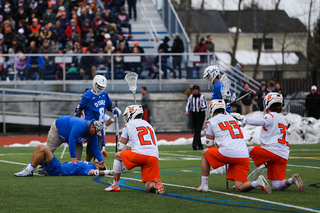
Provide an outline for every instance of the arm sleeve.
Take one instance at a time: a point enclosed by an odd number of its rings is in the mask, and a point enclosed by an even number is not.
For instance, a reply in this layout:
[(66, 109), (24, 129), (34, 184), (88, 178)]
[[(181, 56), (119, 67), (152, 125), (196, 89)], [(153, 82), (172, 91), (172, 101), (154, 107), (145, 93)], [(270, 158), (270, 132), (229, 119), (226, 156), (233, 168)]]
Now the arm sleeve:
[(273, 120), (272, 116), (268, 115), (265, 115), (264, 118), (246, 118), (246, 119), (245, 123), (248, 124), (255, 126), (261, 126), (265, 127), (269, 126), (273, 124)]
[(188, 99), (188, 100), (185, 110), (187, 113), (189, 111), (191, 102), (192, 100), (192, 95), (190, 95)]
[(128, 135), (128, 130), (126, 126), (124, 126), (121, 136), (123, 138), (128, 139), (129, 138)]
[(90, 137), (90, 146), (92, 151), (94, 155), (98, 160), (99, 161), (103, 161), (103, 159), (98, 143), (98, 136), (92, 136), (94, 137)]
[(83, 110), (84, 110), (84, 107), (83, 107), (79, 105), (78, 105), (75, 110), (75, 115), (73, 115), (80, 118)]
[(71, 130), (68, 142), (69, 147), (69, 151), (71, 158), (76, 158), (76, 153), (75, 149), (76, 147), (77, 139), (79, 136), (77, 129), (78, 129), (77, 125), (74, 125)]

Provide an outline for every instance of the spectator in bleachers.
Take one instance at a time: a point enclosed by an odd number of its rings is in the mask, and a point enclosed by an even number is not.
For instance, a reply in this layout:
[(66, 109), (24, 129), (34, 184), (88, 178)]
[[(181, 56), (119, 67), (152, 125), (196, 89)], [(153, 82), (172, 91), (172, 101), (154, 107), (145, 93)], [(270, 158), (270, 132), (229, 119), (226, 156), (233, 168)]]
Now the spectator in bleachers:
[(129, 32), (129, 35), (128, 40), (131, 40), (131, 23), (129, 23), (129, 19), (127, 13), (125, 11), (124, 7), (121, 7), (120, 12), (115, 15), (115, 20), (117, 24), (117, 27), (120, 33), (122, 33), (122, 27), (127, 28), (128, 28)]
[(97, 14), (96, 12), (93, 20), (92, 23), (93, 28), (96, 29), (97, 29), (97, 27), (103, 20), (102, 21), (100, 12), (97, 12)]
[[(39, 48), (39, 53), (50, 54), (54, 53), (53, 52), (52, 48), (50, 44), (50, 41), (48, 39), (44, 39), (43, 42), (42, 46)], [(44, 59), (47, 60), (48, 60), (48, 56), (44, 56)]]
[(92, 31), (93, 27), (90, 20), (89, 19), (85, 19), (85, 20), (81, 27), (81, 33), (82, 37), (85, 37), (86, 35), (87, 33), (88, 35), (90, 28)]
[(269, 80), (268, 83), (268, 89), (269, 91), (273, 91), (275, 88), (275, 82), (273, 80)]
[(86, 7), (83, 7), (81, 10), (81, 15), (79, 17), (79, 21), (81, 25), (83, 25), (85, 20), (88, 19), (90, 20), (90, 23), (93, 19), (92, 15), (87, 11), (90, 10)]
[(88, 51), (89, 49), (91, 53), (98, 53), (98, 48), (95, 44), (95, 39), (93, 38), (91, 38), (90, 41), (88, 48)]
[(52, 39), (54, 40), (51, 40), (51, 45), (53, 54), (54, 53), (58, 53), (59, 49), (59, 44), (56, 40)]
[(42, 18), (42, 15), (40, 10), (38, 6), (38, 2), (34, 1), (36, 0), (31, 0), (28, 11), (29, 14), (34, 13), (35, 13), (37, 17)]
[(58, 19), (58, 22), (57, 20), (54, 29), (53, 27), (52, 39), (58, 41), (61, 46), (61, 47), (65, 45), (66, 41), (65, 30), (61, 27), (61, 23)]
[(40, 33), (41, 42), (42, 42), (46, 39), (47, 40), (51, 40), (52, 38), (52, 33), (46, 28), (42, 28), (42, 31)]
[(114, 23), (114, 17), (109, 7), (105, 7), (105, 9), (103, 13), (101, 14), (101, 18), (105, 21), (106, 25), (109, 25), (110, 23)]
[(26, 80), (27, 78), (26, 65), (27, 67), (26, 58), (23, 54), (22, 50), (19, 50), (18, 53), (16, 61), (16, 67), (18, 74), (18, 80)]
[[(129, 66), (131, 71), (134, 72), (136, 72), (140, 77), (143, 68), (142, 67), (141, 61), (142, 61), (140, 58), (140, 62), (131, 62)], [(140, 53), (138, 48), (136, 47), (135, 46), (132, 50), (133, 55), (134, 54), (138, 54)], [(142, 58), (142, 57), (143, 56), (139, 57)]]
[(70, 38), (73, 32), (77, 30), (79, 33), (80, 34), (81, 34), (81, 30), (79, 26), (76, 24), (74, 19), (73, 18), (70, 22), (70, 23), (69, 27), (68, 25), (65, 31), (66, 38)]
[[(81, 42), (82, 41), (80, 32), (78, 31), (80, 30), (74, 30), (76, 31), (72, 32), (70, 39), (72, 39), (75, 43), (76, 41)], [(88, 44), (89, 43), (85, 44), (88, 45)]]
[(174, 79), (176, 78), (176, 74), (173, 69), (173, 68), (170, 67), (167, 63), (168, 56), (161, 56), (161, 61), (160, 63), (159, 60), (159, 56), (161, 53), (164, 53), (164, 50), (160, 49), (159, 50), (159, 55), (158, 54), (154, 59), (154, 60), (153, 64), (159, 69), (160, 66), (158, 65), (161, 63), (161, 69), (163, 72), (163, 79), (168, 79), (167, 75), (167, 71), (168, 69), (173, 73)]
[[(40, 80), (43, 80), (44, 62), (44, 60), (42, 56), (38, 55), (39, 56), (29, 56), (27, 60), (27, 79), (29, 80), (31, 79), (33, 74), (36, 73), (38, 74)], [(31, 54), (37, 54), (37, 51), (32, 49)]]
[(136, 3), (137, 5), (137, 0), (127, 0), (128, 7), (129, 11), (129, 19), (133, 18), (132, 17), (132, 11), (133, 9), (134, 19), (136, 22), (137, 18), (137, 10)]
[(72, 15), (73, 12), (71, 11), (75, 11), (76, 14), (78, 8), (77, 1), (76, 0), (73, 0), (69, 1), (69, 5), (68, 3), (69, 10)]
[(18, 10), (14, 15), (14, 19), (17, 24), (20, 20), (27, 20), (25, 19), (29, 16), (28, 15), (25, 10), (24, 6), (20, 6), (18, 9)]
[[(241, 114), (244, 115), (251, 113), (253, 111), (254, 95), (252, 92), (251, 94), (250, 94), (246, 96), (241, 100), (240, 99), (241, 109)], [(240, 97), (244, 96), (245, 95), (250, 92), (249, 88), (249, 84), (248, 83), (244, 83), (244, 90), (242, 90), (239, 96)]]
[(118, 38), (116, 48), (120, 48), (120, 44), (123, 43), (124, 43), (125, 46), (127, 50), (129, 50), (129, 46), (128, 41), (127, 41), (122, 33), (121, 32), (118, 36)]
[(17, 53), (19, 49), (20, 50), (23, 50), (22, 46), (21, 46), (19, 41), (15, 36), (12, 40), (12, 43), (10, 47), (11, 48), (13, 49), (13, 53)]
[(76, 42), (75, 40), (74, 45), (74, 47), (73, 52), (76, 53), (81, 53), (81, 47), (82, 49), (80, 42)]
[[(79, 66), (80, 70), (80, 74), (83, 78), (85, 80), (93, 79), (95, 77), (96, 73), (96, 57), (90, 56), (82, 56), (80, 60), (80, 64)], [(83, 51), (84, 49), (86, 54), (90, 54), (90, 50), (89, 50), (85, 47), (84, 46)]]
[(23, 33), (26, 39), (25, 42), (27, 43), (28, 41), (27, 40), (29, 36), (29, 29), (25, 20), (20, 20), (18, 23), (18, 25), (16, 29), (18, 30), (22, 28), (24, 32), (25, 33)]
[(125, 0), (112, 0), (111, 3), (111, 10), (113, 14), (119, 13), (123, 7), (125, 3)]
[(77, 15), (76, 14), (77, 13), (71, 14), (71, 19), (69, 20), (74, 19), (76, 24), (79, 25), (79, 20)]
[(8, 47), (6, 48), (10, 48), (12, 44), (12, 38), (14, 38), (14, 32), (12, 32), (12, 28), (8, 28), (4, 34), (4, 44)]
[(49, 6), (46, 11), (43, 15), (43, 24), (45, 25), (49, 23), (53, 23), (51, 24), (55, 23), (56, 18), (56, 14), (53, 12), (53, 8), (50, 6)]
[(0, 33), (0, 49), (2, 52), (0, 53), (6, 53), (7, 51), (7, 47), (4, 43), (4, 38), (3, 34)]
[[(39, 21), (39, 16), (34, 12), (32, 10), (31, 14), (28, 15), (27, 22), (28, 28), (31, 24), (32, 26), (33, 21), (32, 23), (33, 18), (37, 18)], [(30, 31), (29, 29), (28, 33)]]
[[(206, 44), (205, 46), (205, 42), (206, 42), (204, 38), (201, 38), (199, 43), (195, 46), (193, 52), (196, 53), (208, 53), (208, 50)], [(201, 63), (201, 64), (205, 62), (206, 55), (205, 57), (205, 55), (201, 55), (200, 57), (200, 61), (198, 62), (194, 62), (194, 65)]]
[(13, 13), (11, 8), (9, 2), (5, 2), (7, 3), (9, 3), (4, 6), (3, 19), (6, 20), (10, 20), (10, 21), (14, 20)]
[(22, 48), (23, 52), (25, 52), (25, 46), (26, 38), (24, 34), (24, 30), (25, 29), (21, 28), (17, 31), (19, 32), (15, 35), (15, 38), (17, 38)]
[(5, 60), (2, 55), (3, 54), (3, 50), (1, 49), (1, 45), (0, 48), (0, 80), (1, 82), (1, 77), (5, 77), (6, 78), (8, 77), (7, 73), (7, 69), (4, 68), (4, 60)]
[[(110, 40), (110, 35), (107, 33), (105, 33), (104, 36), (104, 40), (102, 41), (100, 41), (99, 46), (99, 48), (101, 48), (105, 49), (106, 46), (108, 41)], [(103, 33), (102, 31), (101, 34)], [(102, 39), (101, 37), (100, 40)]]
[(60, 10), (66, 13), (67, 17), (69, 14), (69, 9), (66, 4), (63, 3), (63, 0), (57, 0), (57, 1), (53, 8), (56, 14), (58, 11), (59, 10)]
[(97, 31), (96, 36), (97, 34), (96, 38), (96, 42), (98, 46), (104, 49), (105, 46), (102, 46), (104, 42), (106, 35), (108, 34), (109, 35), (109, 39), (110, 39), (110, 35), (106, 32), (108, 32), (108, 29), (106, 23), (103, 21), (101, 21), (100, 24), (98, 24), (96, 28)]
[[(205, 44), (206, 44), (208, 51), (212, 54), (213, 54), (215, 50), (215, 46), (213, 42), (212, 41), (212, 37), (211, 35), (207, 35), (207, 39)], [(210, 55), (209, 60), (210, 60), (209, 62), (210, 64), (213, 59), (213, 55)]]
[(123, 53), (129, 53), (129, 50), (126, 48), (125, 43), (124, 44), (123, 42), (119, 44), (119, 48), (116, 50), (120, 50), (122, 54)]
[(162, 42), (159, 35), (157, 34), (155, 34), (154, 37), (154, 49), (157, 54), (158, 52), (159, 46)]
[(65, 47), (66, 51), (66, 53), (73, 53), (73, 50), (74, 44), (72, 39), (68, 39), (67, 43)]
[[(184, 45), (178, 33), (177, 33), (175, 34), (174, 35), (174, 41), (171, 50), (172, 53), (183, 53), (184, 51)], [(173, 61), (173, 66), (174, 72), (179, 71), (179, 79), (181, 79), (182, 73), (181, 66), (182, 60), (182, 56), (174, 55), (173, 57), (172, 55)]]
[(114, 24), (110, 24), (109, 27), (109, 31), (110, 39), (114, 47), (116, 47), (118, 39), (118, 36), (116, 32), (116, 26)]
[(66, 12), (61, 12), (61, 15), (59, 20), (61, 23), (61, 27), (64, 29), (66, 29), (68, 25), (69, 27), (70, 23), (70, 20), (66, 18)]
[(98, 8), (96, 4), (93, 0), (89, 0), (88, 3), (89, 6), (92, 11), (92, 15), (95, 16), (96, 12), (97, 14)]
[(54, 5), (53, 10), (55, 12), (56, 16), (57, 19), (61, 19), (60, 18), (65, 11), (65, 8), (63, 7), (56, 7), (56, 5)]
[(105, 70), (108, 72), (104, 75), (109, 79), (109, 70), (108, 65), (109, 67), (109, 62), (108, 57), (104, 56), (103, 55), (104, 51), (101, 47), (98, 52), (100, 54), (97, 58), (97, 70)]
[(317, 92), (317, 88), (314, 84), (311, 88), (311, 93), (309, 93), (306, 97), (305, 104), (307, 115), (307, 117), (312, 117), (316, 119), (319, 119), (320, 115), (320, 96)]
[(276, 88), (272, 91), (275, 92), (282, 94), (283, 97), (286, 97), (286, 94), (282, 89), (279, 83), (276, 83), (275, 87)]
[[(125, 67), (124, 60), (124, 59), (122, 55), (116, 55), (114, 58), (113, 65), (114, 63), (114, 78), (117, 79), (123, 79), (125, 75), (124, 70), (124, 65)], [(122, 53), (118, 50), (114, 53), (116, 54), (120, 54)]]
[(133, 46), (138, 48), (140, 53), (145, 53), (143, 48), (140, 46), (139, 47), (139, 42), (138, 41), (134, 41), (133, 45), (134, 44), (135, 45)]
[(259, 89), (256, 93), (255, 99), (256, 99), (259, 110), (262, 111), (264, 110), (263, 104), (263, 100), (268, 93), (267, 89), (266, 88), (266, 84), (263, 80), (261, 83), (260, 90)]
[(92, 14), (92, 11), (89, 6), (85, 4), (86, 3), (81, 0), (80, 1), (79, 3), (78, 1), (78, 7), (79, 5), (77, 12), (78, 17), (80, 17), (82, 14), (83, 8), (86, 8), (88, 13), (88, 14)]
[(47, 6), (47, 1), (39, 0), (38, 3), (38, 7), (40, 11), (41, 14), (44, 14), (46, 12)]
[(115, 48), (112, 43), (110, 39), (107, 43), (107, 47), (106, 45), (104, 52), (105, 50), (105, 54), (106, 53), (109, 55), (111, 55), (111, 52), (112, 54), (115, 50)]
[(169, 53), (170, 51), (169, 52), (169, 47), (168, 43), (170, 40), (170, 38), (166, 36), (165, 37), (162, 43), (159, 45), (158, 50), (161, 49), (165, 52), (163, 53)]
[(37, 48), (36, 43), (35, 41), (31, 41), (30, 44), (31, 45), (27, 48), (26, 53), (30, 53), (34, 50), (36, 52), (37, 52)]
[(0, 30), (3, 28), (4, 24), (3, 16), (4, 15), (0, 14)]

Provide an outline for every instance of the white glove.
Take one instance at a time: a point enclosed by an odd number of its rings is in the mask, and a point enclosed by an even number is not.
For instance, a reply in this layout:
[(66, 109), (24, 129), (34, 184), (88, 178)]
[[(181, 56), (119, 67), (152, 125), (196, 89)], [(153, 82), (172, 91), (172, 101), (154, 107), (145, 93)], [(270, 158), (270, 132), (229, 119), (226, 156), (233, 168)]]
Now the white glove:
[(237, 120), (243, 122), (241, 123), (245, 123), (245, 116), (243, 115), (238, 114), (240, 113), (231, 113), (229, 114)]
[(121, 114), (121, 110), (116, 107), (115, 106), (112, 110), (112, 112), (114, 115), (114, 117), (119, 117)]

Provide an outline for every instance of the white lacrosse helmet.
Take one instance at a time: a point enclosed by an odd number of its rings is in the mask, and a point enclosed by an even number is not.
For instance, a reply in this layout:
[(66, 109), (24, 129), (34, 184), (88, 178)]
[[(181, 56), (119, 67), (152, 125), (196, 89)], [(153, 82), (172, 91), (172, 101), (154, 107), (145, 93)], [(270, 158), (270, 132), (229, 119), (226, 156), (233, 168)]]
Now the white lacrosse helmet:
[(212, 118), (214, 114), (214, 112), (218, 109), (223, 109), (225, 113), (226, 107), (224, 100), (220, 99), (214, 99), (216, 100), (212, 100), (209, 105), (209, 113)]
[(99, 95), (104, 91), (107, 86), (107, 80), (104, 76), (100, 75), (96, 75), (93, 80), (93, 87), (97, 95)]
[(127, 123), (132, 120), (133, 120), (138, 116), (136, 115), (142, 114), (143, 117), (143, 109), (141, 105), (130, 105), (128, 106), (127, 106), (123, 114), (123, 118), (125, 123)]
[(269, 92), (271, 93), (268, 93), (265, 97), (263, 101), (264, 109), (266, 110), (270, 108), (270, 106), (276, 103), (279, 103), (281, 106), (283, 103), (283, 99), (282, 94), (274, 92)]
[(205, 69), (203, 77), (209, 85), (212, 85), (215, 78), (220, 78), (220, 71), (218, 67), (214, 65), (213, 66), (209, 66)]

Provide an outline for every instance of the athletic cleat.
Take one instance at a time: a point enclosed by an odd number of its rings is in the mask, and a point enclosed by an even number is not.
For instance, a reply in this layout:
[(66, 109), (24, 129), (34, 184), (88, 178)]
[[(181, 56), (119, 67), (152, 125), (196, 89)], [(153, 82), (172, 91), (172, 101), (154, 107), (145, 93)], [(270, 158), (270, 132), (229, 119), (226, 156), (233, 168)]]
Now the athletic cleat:
[(154, 183), (156, 190), (158, 194), (164, 194), (165, 191), (163, 186), (159, 178), (155, 178)]
[(208, 191), (209, 190), (208, 185), (202, 186), (204, 185), (200, 185), (199, 187), (194, 190), (199, 191)]
[(292, 180), (293, 184), (294, 184), (298, 187), (301, 192), (304, 192), (305, 191), (305, 187), (304, 183), (300, 177), (301, 176), (297, 173), (296, 173), (292, 175)]
[(25, 167), (21, 172), (15, 173), (13, 174), (17, 177), (26, 177), (33, 176), (33, 171), (29, 172), (31, 171), (28, 171)]
[(260, 175), (257, 180), (258, 186), (263, 190), (267, 193), (265, 194), (271, 194), (272, 191), (270, 186), (268, 182), (266, 180), (263, 175)]
[(111, 185), (110, 187), (106, 188), (105, 187), (105, 191), (110, 192), (120, 192), (120, 187), (119, 186), (115, 186)]

